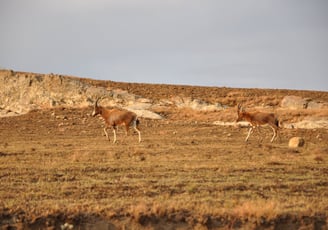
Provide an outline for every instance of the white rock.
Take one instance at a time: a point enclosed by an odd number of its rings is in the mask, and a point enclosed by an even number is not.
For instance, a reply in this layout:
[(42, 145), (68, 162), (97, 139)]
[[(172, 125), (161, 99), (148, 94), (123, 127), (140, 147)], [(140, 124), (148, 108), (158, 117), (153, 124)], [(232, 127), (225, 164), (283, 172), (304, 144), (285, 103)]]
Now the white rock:
[(216, 121), (212, 123), (215, 125), (222, 126), (227, 126), (242, 127), (248, 127), (250, 126), (249, 122), (243, 122), (245, 121), (239, 122), (228, 122), (220, 121)]
[(291, 127), (296, 128), (305, 129), (309, 129), (328, 128), (328, 118), (321, 117), (323, 118), (317, 117), (310, 117), (295, 123), (290, 124)]
[(304, 146), (305, 142), (305, 140), (301, 137), (294, 137), (290, 139), (289, 142), (288, 146), (291, 148), (295, 148)]
[(280, 107), (291, 109), (306, 109), (308, 101), (298, 96), (285, 96), (282, 100), (280, 105), (282, 106)]
[(282, 100), (280, 104), (282, 108), (291, 109), (321, 109), (328, 106), (327, 103), (315, 101), (310, 98), (304, 98), (297, 96), (285, 96)]
[(133, 112), (137, 114), (138, 117), (142, 117), (145, 118), (159, 120), (164, 118), (158, 114), (148, 110), (139, 110), (131, 109), (128, 107), (123, 108)]

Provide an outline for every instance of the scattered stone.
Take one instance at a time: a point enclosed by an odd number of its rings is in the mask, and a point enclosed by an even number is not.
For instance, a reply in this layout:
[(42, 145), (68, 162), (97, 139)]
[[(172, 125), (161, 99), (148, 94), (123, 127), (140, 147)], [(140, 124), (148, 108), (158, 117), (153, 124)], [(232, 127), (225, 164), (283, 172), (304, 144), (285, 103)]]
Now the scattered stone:
[(294, 148), (303, 147), (305, 143), (305, 140), (301, 137), (294, 137), (289, 140), (289, 144), (288, 144), (290, 148)]
[(249, 127), (250, 125), (250, 123), (246, 121), (236, 122), (228, 122), (220, 121), (216, 121), (212, 123), (215, 125), (222, 126), (230, 126), (242, 128)]
[(327, 128), (328, 128), (328, 118), (324, 117), (308, 117), (301, 121), (295, 123), (285, 124), (284, 123), (284, 128), (292, 128), (309, 129)]
[(281, 107), (289, 109), (306, 109), (308, 104), (307, 100), (302, 98), (298, 96), (286, 96), (282, 99), (281, 103)]
[(146, 159), (147, 158), (143, 155), (141, 155), (137, 158), (139, 158), (139, 161), (145, 161)]
[(315, 101), (310, 98), (304, 98), (297, 96), (285, 96), (282, 100), (280, 104), (282, 108), (291, 109), (321, 109), (328, 106), (327, 103), (326, 103)]
[(307, 105), (307, 109), (320, 109), (324, 108), (327, 104), (326, 103), (322, 103), (313, 101), (309, 101)]
[(185, 97), (175, 96), (177, 97), (172, 97), (171, 100), (178, 108), (190, 108), (194, 110), (203, 111), (219, 111), (224, 109), (227, 108), (219, 103), (211, 104), (202, 100), (190, 98), (191, 97)]
[(70, 230), (74, 228), (74, 225), (66, 223), (62, 225), (61, 224), (61, 229), (64, 230)]
[(164, 118), (160, 115), (156, 113), (149, 110), (139, 109), (140, 110), (136, 109), (130, 109), (130, 107), (126, 107), (123, 109), (126, 109), (135, 113), (136, 113), (138, 117), (140, 117), (156, 120), (160, 120)]
[(318, 164), (324, 162), (324, 160), (322, 156), (318, 155), (314, 157), (314, 159)]
[(321, 141), (322, 139), (322, 135), (320, 134), (319, 133), (316, 137), (317, 139)]

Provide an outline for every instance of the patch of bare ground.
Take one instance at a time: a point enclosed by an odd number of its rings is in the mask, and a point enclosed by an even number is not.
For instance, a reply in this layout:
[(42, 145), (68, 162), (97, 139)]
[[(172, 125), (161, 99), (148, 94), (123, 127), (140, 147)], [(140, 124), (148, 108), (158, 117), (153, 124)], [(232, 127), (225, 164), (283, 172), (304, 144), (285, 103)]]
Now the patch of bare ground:
[[(263, 128), (264, 139), (260, 143), (256, 134), (252, 135), (248, 143), (243, 142), (248, 130), (243, 128), (214, 126), (212, 122), (217, 115), (228, 120), (236, 113), (235, 109), (203, 113), (185, 109), (174, 109), (163, 111), (167, 118), (163, 120), (151, 120), (141, 119), (142, 143), (137, 142), (136, 134), (132, 132), (126, 137), (123, 129), (119, 128), (117, 145), (107, 141), (102, 130), (103, 121), (97, 117), (91, 117), (92, 107), (81, 109), (57, 109), (33, 111), (23, 116), (0, 118), (0, 229), (193, 229), (218, 229), (222, 228), (249, 229), (327, 229), (328, 205), (328, 145), (328, 131), (324, 129), (307, 130), (299, 129), (283, 129), (277, 142), (269, 143), (272, 130)], [(293, 136), (301, 136), (305, 138), (305, 146), (297, 149), (288, 149), (288, 139)]]

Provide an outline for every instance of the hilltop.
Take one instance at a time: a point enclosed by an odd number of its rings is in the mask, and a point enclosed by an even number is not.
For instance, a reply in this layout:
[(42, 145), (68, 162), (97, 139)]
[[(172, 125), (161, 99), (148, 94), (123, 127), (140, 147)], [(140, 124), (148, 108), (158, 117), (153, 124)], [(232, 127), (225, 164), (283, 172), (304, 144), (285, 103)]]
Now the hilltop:
[(252, 89), (217, 87), (209, 87), (177, 85), (130, 83), (97, 80), (54, 74), (43, 74), (20, 72), (9, 70), (0, 70), (0, 84), (2, 88), (0, 98), (0, 116), (20, 115), (36, 109), (45, 109), (62, 107), (73, 108), (82, 108), (92, 106), (97, 97), (104, 97), (101, 103), (106, 106), (118, 107), (127, 109), (136, 112), (139, 116), (152, 119), (193, 119), (197, 121), (213, 121), (233, 122), (236, 117), (236, 105), (240, 103), (247, 109), (273, 111), (279, 114), (281, 121), (288, 127), (296, 122), (309, 121), (324, 124), (323, 127), (327, 127), (328, 113), (328, 92), (280, 89)]

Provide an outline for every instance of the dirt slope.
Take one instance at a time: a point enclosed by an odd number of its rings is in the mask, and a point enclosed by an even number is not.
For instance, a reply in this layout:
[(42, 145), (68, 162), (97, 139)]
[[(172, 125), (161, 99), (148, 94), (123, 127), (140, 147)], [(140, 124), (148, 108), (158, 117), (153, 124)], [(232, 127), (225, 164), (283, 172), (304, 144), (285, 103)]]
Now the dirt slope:
[[(319, 91), (292, 90), (284, 89), (248, 89), (220, 87), (203, 87), (197, 86), (177, 85), (130, 83), (107, 81), (97, 81), (90, 79), (81, 79), (82, 81), (94, 84), (95, 85), (108, 87), (119, 88), (144, 97), (158, 100), (175, 96), (189, 96), (211, 102), (223, 102), (228, 101), (232, 105), (236, 105), (237, 102), (242, 103), (250, 101), (250, 99), (254, 105), (258, 101), (266, 103), (272, 103), (278, 106), (277, 102), (280, 102), (283, 97), (287, 95), (294, 95), (306, 98), (311, 98), (315, 100), (319, 100), (328, 101), (328, 93)], [(275, 102), (270, 102), (270, 100), (274, 100)]]

